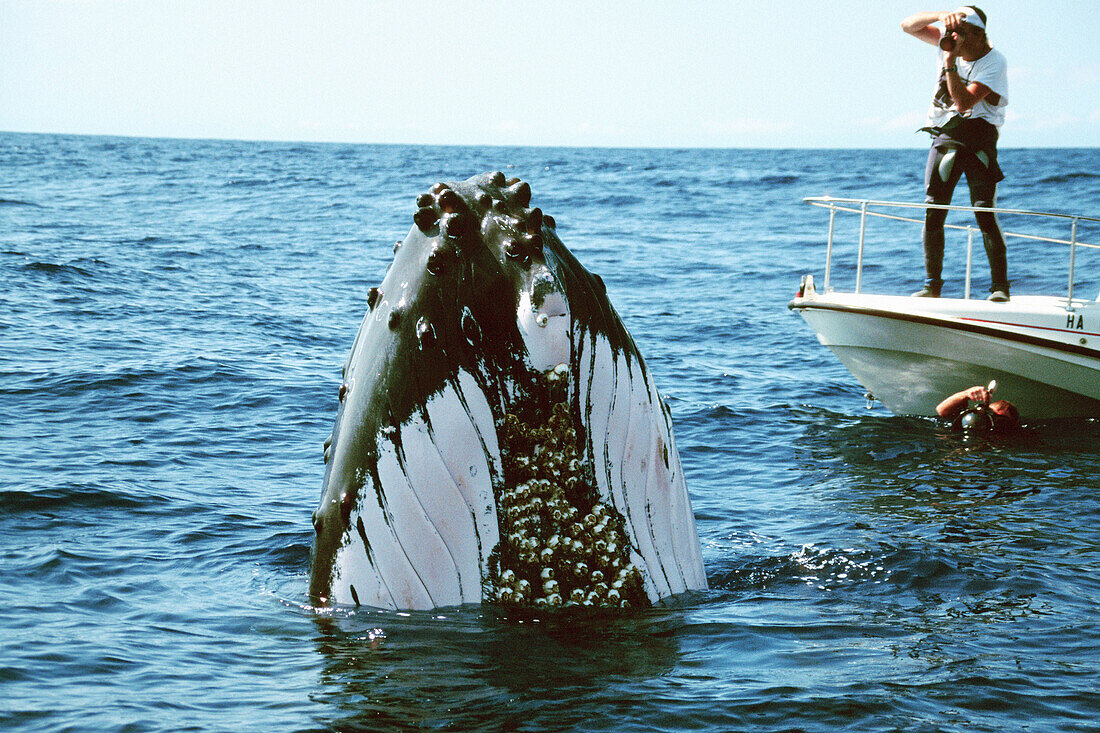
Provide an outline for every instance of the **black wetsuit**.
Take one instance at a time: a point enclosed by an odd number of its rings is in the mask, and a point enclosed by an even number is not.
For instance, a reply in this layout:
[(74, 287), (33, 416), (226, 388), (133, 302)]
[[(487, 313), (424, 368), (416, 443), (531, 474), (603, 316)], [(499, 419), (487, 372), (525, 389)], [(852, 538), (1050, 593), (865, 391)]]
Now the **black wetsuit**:
[[(997, 162), (997, 127), (985, 120), (956, 117), (940, 128), (927, 128), (934, 136), (925, 171), (926, 203), (949, 204), (958, 181), (965, 173), (970, 193), (971, 207), (994, 207), (997, 183), (1005, 177)], [(925, 212), (924, 247), (927, 283), (938, 290), (942, 282), (942, 267), (945, 241), (944, 228), (947, 210), (930, 209)], [(982, 234), (994, 286), (1008, 287), (1006, 245), (994, 213), (976, 212), (975, 217)]]

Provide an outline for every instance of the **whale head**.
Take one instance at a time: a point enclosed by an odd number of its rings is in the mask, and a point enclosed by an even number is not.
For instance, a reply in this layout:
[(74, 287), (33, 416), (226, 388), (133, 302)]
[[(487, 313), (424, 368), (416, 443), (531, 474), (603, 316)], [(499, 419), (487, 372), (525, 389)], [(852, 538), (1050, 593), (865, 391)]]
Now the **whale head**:
[(589, 606), (642, 607), (677, 593), (706, 587), (697, 532), (672, 431), (671, 417), (633, 341), (609, 301), (601, 279), (586, 270), (558, 239), (554, 220), (530, 205), (530, 186), (496, 172), (453, 183), (440, 183), (418, 198), (413, 228), (400, 244), (380, 286), (370, 290), (367, 311), (345, 364), (335, 427), (325, 447), (326, 472), (320, 505), (315, 512), (310, 593), (314, 605), (353, 604), (409, 611), (483, 602), (526, 607)]

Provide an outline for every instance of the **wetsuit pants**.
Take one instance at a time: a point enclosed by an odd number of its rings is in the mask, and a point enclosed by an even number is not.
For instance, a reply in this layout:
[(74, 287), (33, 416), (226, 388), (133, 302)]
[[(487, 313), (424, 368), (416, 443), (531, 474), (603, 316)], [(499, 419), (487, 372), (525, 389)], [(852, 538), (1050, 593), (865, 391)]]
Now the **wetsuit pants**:
[[(971, 207), (994, 207), (997, 179), (990, 170), (987, 162), (966, 148), (940, 144), (933, 146), (929, 154), (925, 173), (926, 203), (950, 204), (955, 186), (965, 172), (970, 193)], [(944, 227), (947, 210), (929, 209), (926, 213), (923, 238), (927, 284), (938, 292), (942, 284), (942, 268), (945, 242)], [(975, 217), (981, 232), (990, 267), (992, 284), (991, 290), (1008, 288), (1006, 250), (1005, 242), (994, 213), (975, 212)]]

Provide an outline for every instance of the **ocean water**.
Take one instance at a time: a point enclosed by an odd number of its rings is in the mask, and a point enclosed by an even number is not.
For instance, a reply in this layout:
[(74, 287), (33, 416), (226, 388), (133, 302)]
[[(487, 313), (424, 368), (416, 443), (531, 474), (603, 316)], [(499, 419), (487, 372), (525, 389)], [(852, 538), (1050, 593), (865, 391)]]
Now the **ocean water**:
[[(803, 273), (822, 273), (827, 214), (800, 201), (819, 194), (919, 201), (925, 151), (566, 149), (384, 146), (164, 140), (0, 134), (0, 729), (35, 731), (417, 730), (1095, 731), (1100, 715), (1100, 426), (1094, 420), (1032, 426), (1008, 440), (965, 440), (933, 422), (866, 408), (862, 389), (787, 306)], [(365, 609), (312, 610), (307, 598), (312, 511), (321, 493), (323, 443), (335, 417), (341, 365), (374, 286), (411, 225), (415, 197), (436, 182), (499, 169), (531, 182), (534, 204), (556, 218), (561, 239), (602, 279), (671, 406), (711, 589), (641, 613), (520, 619), (480, 606), (412, 614)], [(1100, 150), (1002, 150), (1001, 206), (1100, 215)], [(870, 247), (864, 289), (908, 293), (922, 280), (919, 231), (913, 228)], [(1065, 292), (1066, 250), (1010, 240), (1012, 292)], [(1079, 292), (1100, 289), (1100, 256), (1078, 255)], [(947, 267), (960, 268), (962, 242), (951, 240)], [(977, 248), (975, 281), (986, 285), (984, 254)], [(851, 276), (850, 259), (833, 273), (838, 288)]]

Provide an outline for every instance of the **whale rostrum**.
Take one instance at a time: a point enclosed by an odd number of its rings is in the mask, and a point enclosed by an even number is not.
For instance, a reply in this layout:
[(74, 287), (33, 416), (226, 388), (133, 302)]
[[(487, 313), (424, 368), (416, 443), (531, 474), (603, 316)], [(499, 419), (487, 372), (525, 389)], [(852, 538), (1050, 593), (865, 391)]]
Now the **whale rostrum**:
[(412, 230), (399, 244), (381, 285), (368, 291), (366, 312), (344, 367), (335, 427), (325, 447), (326, 470), (321, 502), (315, 513), (310, 592), (313, 605), (351, 604), (413, 611), (482, 602), (525, 607), (593, 606), (614, 608), (646, 606), (674, 594), (706, 587), (697, 532), (673, 434), (671, 417), (634, 342), (608, 300), (602, 280), (587, 271), (559, 240), (554, 219), (531, 206), (531, 186), (495, 171), (455, 183), (439, 183), (417, 198)]

